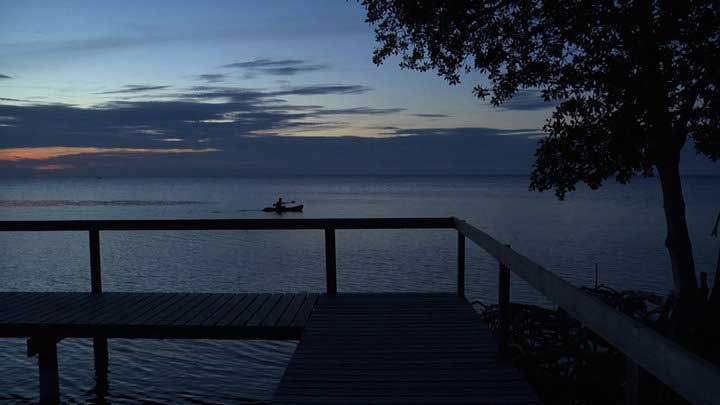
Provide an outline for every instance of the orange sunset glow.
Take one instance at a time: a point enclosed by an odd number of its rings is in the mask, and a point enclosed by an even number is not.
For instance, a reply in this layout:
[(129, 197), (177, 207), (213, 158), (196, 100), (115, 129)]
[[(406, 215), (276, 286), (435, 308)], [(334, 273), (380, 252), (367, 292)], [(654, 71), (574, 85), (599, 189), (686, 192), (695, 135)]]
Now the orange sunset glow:
[(48, 171), (61, 170), (74, 168), (75, 166), (74, 165), (58, 164), (46, 164), (48, 165), (35, 166), (34, 168), (35, 170)]
[(53, 146), (51, 147), (28, 147), (0, 149), (0, 161), (44, 160), (61, 157), (77, 155), (94, 154), (150, 153), (161, 154), (184, 153), (204, 153), (221, 151), (220, 149), (212, 148), (193, 149), (187, 148), (160, 148), (156, 149), (138, 148), (108, 148), (86, 147), (73, 147)]

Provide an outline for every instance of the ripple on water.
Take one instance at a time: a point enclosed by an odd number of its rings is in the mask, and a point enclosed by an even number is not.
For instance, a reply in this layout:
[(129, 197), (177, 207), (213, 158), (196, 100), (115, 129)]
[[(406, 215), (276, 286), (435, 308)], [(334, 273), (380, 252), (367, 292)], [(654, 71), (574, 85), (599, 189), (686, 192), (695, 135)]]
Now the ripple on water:
[[(140, 401), (163, 404), (176, 403), (179, 399), (187, 403), (208, 404), (233, 402), (240, 403), (252, 403), (269, 400), (296, 346), (296, 342), (204, 340), (146, 340), (112, 339), (110, 343), (110, 366), (108, 375), (109, 383), (107, 400), (114, 404), (133, 403)], [(63, 401), (69, 403), (97, 403), (92, 360), (92, 347), (90, 339), (65, 339), (58, 346), (59, 363)], [(13, 384), (0, 391), (0, 400), (21, 403), (30, 403), (37, 399), (38, 387), (35, 360), (25, 357), (25, 341), (18, 339), (5, 339), (0, 341), (0, 359), (3, 365), (4, 382)]]

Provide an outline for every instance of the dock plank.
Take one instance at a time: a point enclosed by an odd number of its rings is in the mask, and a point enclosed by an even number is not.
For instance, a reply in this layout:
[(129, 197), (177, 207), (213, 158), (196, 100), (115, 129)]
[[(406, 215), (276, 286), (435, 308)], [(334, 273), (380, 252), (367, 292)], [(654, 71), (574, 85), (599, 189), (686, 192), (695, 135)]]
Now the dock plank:
[(2, 301), (0, 301), (0, 322), (8, 316), (14, 314), (21, 308), (31, 305), (36, 301), (42, 299), (42, 296), (36, 294), (25, 292), (13, 292), (3, 294)]
[(278, 303), (263, 321), (262, 324), (264, 326), (274, 326), (282, 316), (288, 309), (291, 303), (295, 300), (299, 298), (297, 294), (285, 294)]
[(213, 315), (202, 321), (202, 325), (207, 326), (213, 326), (232, 314), (234, 310), (240, 311), (252, 302), (256, 298), (257, 294), (233, 294), (233, 297), (221, 308)]
[(221, 310), (228, 302), (230, 302), (235, 295), (233, 294), (220, 294), (217, 298), (213, 303), (207, 306), (197, 313), (196, 313), (194, 317), (186, 321), (185, 324), (190, 325), (200, 325), (208, 320), (215, 314)]
[(342, 294), (335, 296), (320, 295), (305, 326), (303, 336), (282, 378), (272, 403), (279, 404), (351, 404), (370, 403), (393, 404), (538, 404), (538, 399), (518, 371), (497, 358), (497, 346), (490, 332), (466, 300), (454, 294)]
[(218, 300), (222, 299), (223, 295), (221, 294), (207, 294), (207, 298), (199, 304), (192, 308), (188, 310), (174, 321), (174, 325), (184, 325), (211, 306), (215, 304)]
[(308, 294), (307, 298), (298, 311), (296, 315), (291, 322), (291, 326), (304, 328), (306, 323), (315, 307), (320, 294), (312, 293)]
[(99, 325), (124, 324), (136, 317), (142, 312), (148, 308), (153, 307), (161, 296), (155, 293), (144, 293), (140, 294), (133, 294), (129, 295), (130, 300), (127, 304), (120, 306), (112, 306), (112, 312), (106, 313), (101, 313), (95, 322)]
[(294, 298), (293, 300), (283, 314), (278, 320), (276, 324), (279, 326), (290, 326), (293, 320), (302, 306), (308, 298), (308, 294), (294, 294)]
[(155, 303), (153, 307), (148, 307), (143, 311), (139, 312), (135, 318), (126, 322), (131, 325), (153, 324), (152, 319), (159, 314), (160, 314), (173, 304), (181, 299), (182, 294), (178, 293), (170, 293), (168, 294), (162, 294), (159, 300)]
[[(62, 293), (54, 292), (0, 292), (0, 337), (85, 337), (235, 339), (300, 339), (302, 328), (288, 324), (277, 325), (274, 320), (286, 315), (284, 310), (299, 294), (229, 294), (207, 293), (139, 293), (107, 292), (100, 294), (73, 292)], [(284, 307), (279, 309), (277, 303)], [(264, 323), (271, 318), (272, 322)]]
[(166, 297), (161, 304), (154, 308), (150, 309), (146, 312), (142, 314), (136, 319), (128, 323), (131, 325), (152, 325), (156, 324), (158, 319), (159, 319), (169, 310), (180, 302), (181, 302), (185, 294), (181, 293), (172, 293), (168, 294), (164, 294)]
[(175, 321), (187, 312), (204, 301), (209, 298), (206, 294), (195, 294), (187, 293), (182, 295), (182, 299), (168, 310), (164, 312), (163, 316), (159, 319), (155, 321), (155, 324), (161, 326), (169, 326), (174, 325)]
[(43, 293), (41, 297), (24, 306), (20, 306), (16, 311), (9, 313), (4, 317), (3, 322), (10, 324), (23, 321), (28, 321), (30, 322), (40, 316), (52, 311), (57, 300), (61, 299), (66, 295), (54, 294), (50, 293), (46, 294)]
[(273, 294), (257, 311), (246, 323), (249, 326), (257, 326), (261, 325), (263, 321), (278, 304), (281, 300), (283, 294)]
[(236, 310), (236, 316), (232, 319), (228, 318), (220, 321), (219, 325), (243, 325), (271, 298), (271, 294), (259, 294), (254, 301), (250, 303), (247, 307), (243, 308), (241, 312)]

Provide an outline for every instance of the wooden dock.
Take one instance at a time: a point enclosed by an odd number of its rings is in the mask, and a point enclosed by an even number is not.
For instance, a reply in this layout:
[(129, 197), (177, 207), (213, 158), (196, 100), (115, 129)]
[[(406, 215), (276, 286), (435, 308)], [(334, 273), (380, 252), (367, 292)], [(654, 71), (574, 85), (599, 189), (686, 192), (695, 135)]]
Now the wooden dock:
[[(48, 221), (0, 221), (0, 232), (77, 231), (89, 233), (90, 292), (84, 293), (0, 293), (0, 337), (28, 337), (28, 356), (38, 355), (41, 403), (58, 403), (60, 399), (57, 351), (57, 343), (66, 337), (92, 337), (98, 396), (102, 394), (108, 366), (108, 338), (191, 339), (297, 339), (301, 340), (276, 392), (275, 403), (283, 404), (435, 403), (440, 404), (535, 404), (538, 400), (516, 370), (503, 361), (511, 324), (510, 301), (510, 276), (515, 274), (625, 354), (629, 370), (627, 386), (636, 386), (640, 367), (694, 404), (717, 404), (720, 397), (720, 369), (638, 322), (584, 292), (479, 229), (455, 217), (438, 218), (245, 219)], [(316, 230), (324, 232), (326, 294), (273, 294), (137, 293), (103, 292), (100, 240), (101, 232), (177, 230), (281, 230)], [(335, 231), (354, 229), (453, 229), (457, 235), (456, 292), (444, 294), (348, 294), (337, 291)], [(466, 238), (498, 261), (498, 331), (493, 338), (465, 298)], [(627, 403), (638, 403), (639, 390), (630, 390), (634, 396)]]
[(221, 294), (199, 293), (129, 293), (107, 292), (102, 294), (61, 292), (37, 293), (6, 293), (0, 293), (0, 337), (80, 337), (174, 339), (256, 339), (299, 340), (319, 294)]
[(341, 294), (321, 296), (306, 328), (302, 338), (283, 376), (273, 402), (279, 404), (539, 404), (538, 399), (518, 371), (498, 358), (497, 344), (490, 332), (465, 298), (452, 294)]

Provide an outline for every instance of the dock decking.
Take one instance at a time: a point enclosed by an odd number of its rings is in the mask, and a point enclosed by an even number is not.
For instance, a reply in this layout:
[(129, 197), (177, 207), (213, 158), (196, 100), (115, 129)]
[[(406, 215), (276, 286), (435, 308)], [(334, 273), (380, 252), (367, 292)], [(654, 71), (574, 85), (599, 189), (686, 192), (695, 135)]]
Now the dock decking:
[(465, 298), (452, 294), (341, 294), (320, 296), (301, 340), (282, 378), (273, 403), (282, 404), (537, 404), (538, 400), (519, 372), (507, 363), (498, 361), (497, 344), (490, 332)]
[[(2, 292), (0, 296), (0, 337), (29, 337), (38, 342), (29, 344), (41, 351), (44, 343), (70, 337), (115, 338), (232, 339), (300, 339), (299, 344), (281, 381), (274, 400), (278, 404), (401, 403), (474, 404), (536, 404), (538, 400), (516, 369), (498, 360), (497, 343), (464, 297), (452, 294), (258, 294), (158, 293)], [(50, 378), (56, 378), (56, 351), (52, 348)]]
[(0, 296), (0, 337), (58, 337), (154, 338), (235, 339), (299, 339), (319, 294), (221, 294), (199, 293), (130, 293), (108, 292), (101, 294), (64, 292), (28, 293), (2, 292)]

